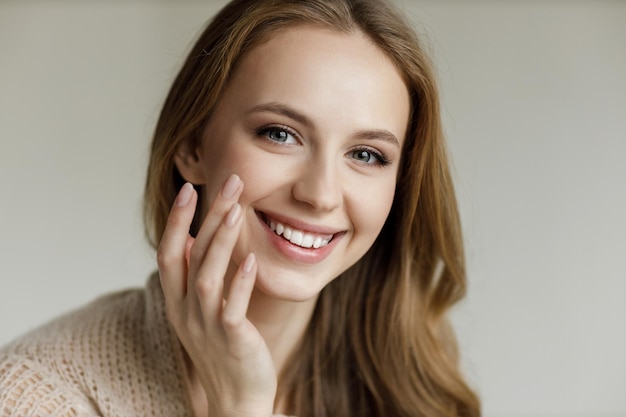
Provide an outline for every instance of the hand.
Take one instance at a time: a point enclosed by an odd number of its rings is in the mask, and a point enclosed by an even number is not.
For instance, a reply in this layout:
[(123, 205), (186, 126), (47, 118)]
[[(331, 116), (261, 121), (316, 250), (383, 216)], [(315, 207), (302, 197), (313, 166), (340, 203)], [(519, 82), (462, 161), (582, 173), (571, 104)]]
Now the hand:
[(271, 416), (276, 392), (276, 373), (268, 347), (255, 326), (245, 317), (256, 276), (256, 258), (250, 253), (230, 278), (230, 289), (227, 300), (224, 294), (224, 280), (231, 262), (231, 255), (242, 225), (242, 209), (237, 202), (243, 190), (243, 184), (237, 175), (232, 175), (214, 200), (195, 239), (188, 233), (199, 196), (190, 184), (184, 184), (172, 208), (157, 254), (160, 277), (165, 296), (167, 315), (192, 362), (206, 393), (211, 416)]

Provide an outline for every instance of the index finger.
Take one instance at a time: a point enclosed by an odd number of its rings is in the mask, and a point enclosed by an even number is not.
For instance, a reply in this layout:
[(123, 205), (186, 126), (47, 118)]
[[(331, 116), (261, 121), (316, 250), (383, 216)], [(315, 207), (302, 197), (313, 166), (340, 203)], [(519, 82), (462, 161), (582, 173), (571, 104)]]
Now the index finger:
[(198, 270), (204, 260), (218, 228), (223, 221), (225, 217), (236, 203), (243, 190), (243, 183), (237, 174), (231, 174), (211, 204), (197, 233), (193, 247), (190, 252), (190, 264), (189, 277), (192, 285), (197, 276)]
[(157, 252), (157, 261), (161, 282), (166, 300), (179, 301), (186, 295), (187, 279), (187, 264), (186, 253), (188, 249), (189, 230), (194, 216), (198, 195), (191, 183), (185, 183), (178, 194), (170, 212)]

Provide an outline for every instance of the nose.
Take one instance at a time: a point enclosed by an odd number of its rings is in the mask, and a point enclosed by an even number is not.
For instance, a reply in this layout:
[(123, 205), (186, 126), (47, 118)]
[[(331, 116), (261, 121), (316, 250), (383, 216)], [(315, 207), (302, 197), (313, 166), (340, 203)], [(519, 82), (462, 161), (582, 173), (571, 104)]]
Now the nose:
[(307, 161), (300, 174), (293, 185), (292, 192), (294, 198), (298, 201), (306, 204), (320, 211), (331, 211), (341, 206), (343, 196), (342, 191), (342, 185), (338, 170), (332, 160), (319, 158)]

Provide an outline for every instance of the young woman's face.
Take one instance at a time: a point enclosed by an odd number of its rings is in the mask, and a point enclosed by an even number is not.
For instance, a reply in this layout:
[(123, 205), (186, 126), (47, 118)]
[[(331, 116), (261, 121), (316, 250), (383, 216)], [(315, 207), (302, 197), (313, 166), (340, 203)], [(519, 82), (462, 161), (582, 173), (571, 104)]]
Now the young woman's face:
[(240, 202), (244, 212), (244, 224), (232, 257), (233, 265), (238, 265), (249, 252), (255, 252), (258, 262), (257, 290), (281, 299), (301, 301), (315, 297), (323, 287), (362, 257), (377, 237), (391, 209), (399, 163), (409, 115), (409, 94), (399, 72), (381, 50), (359, 33), (349, 35), (317, 28), (301, 27), (280, 32), (244, 57), (205, 130), (197, 157), (205, 191), (203, 205), (204, 212), (230, 174), (237, 173), (245, 184)]

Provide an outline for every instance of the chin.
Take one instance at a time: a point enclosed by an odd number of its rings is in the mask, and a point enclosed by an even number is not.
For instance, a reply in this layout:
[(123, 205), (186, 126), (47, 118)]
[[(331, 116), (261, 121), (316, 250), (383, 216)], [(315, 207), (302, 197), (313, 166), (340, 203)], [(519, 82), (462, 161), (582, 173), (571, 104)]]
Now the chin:
[(324, 284), (321, 283), (322, 280), (318, 273), (306, 273), (282, 270), (276, 271), (265, 271), (260, 264), (255, 285), (256, 289), (268, 297), (283, 301), (296, 302), (305, 302), (315, 300), (326, 284), (328, 280), (324, 280)]

